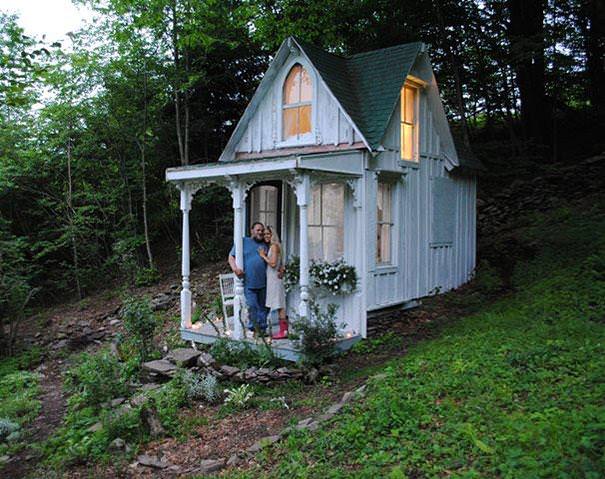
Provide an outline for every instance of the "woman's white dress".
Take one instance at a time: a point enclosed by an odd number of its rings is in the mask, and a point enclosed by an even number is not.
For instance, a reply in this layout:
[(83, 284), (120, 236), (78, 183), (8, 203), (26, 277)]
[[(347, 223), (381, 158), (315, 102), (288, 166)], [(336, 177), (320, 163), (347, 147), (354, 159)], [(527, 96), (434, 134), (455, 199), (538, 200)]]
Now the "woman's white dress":
[[(266, 303), (266, 307), (273, 310), (285, 308), (285, 291), (283, 283), (283, 280), (278, 278), (278, 272), (282, 264), (280, 252), (277, 260), (275, 269), (268, 265), (266, 274), (267, 280)], [(274, 249), (270, 249), (268, 256), (271, 260)]]

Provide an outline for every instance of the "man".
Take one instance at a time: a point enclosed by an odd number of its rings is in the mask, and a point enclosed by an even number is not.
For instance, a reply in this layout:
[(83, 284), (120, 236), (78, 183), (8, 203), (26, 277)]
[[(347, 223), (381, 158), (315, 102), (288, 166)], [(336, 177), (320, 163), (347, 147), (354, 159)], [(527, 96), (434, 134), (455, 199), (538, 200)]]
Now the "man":
[(264, 241), (264, 225), (259, 222), (255, 222), (251, 228), (251, 236), (243, 238), (243, 270), (237, 267), (235, 256), (235, 244), (231, 249), (228, 260), (230, 266), (233, 273), (244, 280), (244, 292), (249, 315), (248, 325), (247, 326), (249, 330), (264, 333), (267, 326), (266, 322), (268, 311), (265, 305), (266, 301), (266, 264), (258, 252), (261, 247), (267, 254), (268, 250), (268, 246)]

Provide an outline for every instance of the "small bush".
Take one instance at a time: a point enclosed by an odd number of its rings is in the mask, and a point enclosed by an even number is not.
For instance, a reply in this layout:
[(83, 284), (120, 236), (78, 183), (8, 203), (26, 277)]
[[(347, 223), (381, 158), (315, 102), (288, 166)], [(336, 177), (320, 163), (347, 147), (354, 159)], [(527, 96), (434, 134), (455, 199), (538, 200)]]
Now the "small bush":
[(282, 363), (279, 359), (275, 357), (270, 347), (263, 345), (258, 348), (260, 349), (255, 349), (246, 343), (234, 341), (223, 338), (213, 343), (210, 349), (210, 354), (221, 364), (226, 364), (242, 368), (246, 368), (251, 366), (264, 367), (271, 365), (281, 365)]
[(153, 351), (153, 341), (154, 335), (159, 325), (148, 300), (135, 298), (129, 298), (124, 301), (123, 313), (124, 326), (126, 333), (126, 343), (134, 348), (136, 355), (140, 363), (150, 358)]
[(69, 404), (75, 407), (90, 406), (97, 406), (102, 403), (117, 397), (126, 395), (128, 391), (127, 384), (131, 373), (116, 357), (107, 351), (102, 351), (92, 355), (84, 353), (77, 360), (78, 364), (69, 370), (66, 377), (66, 389), (73, 394), (69, 400)]
[(300, 338), (298, 341), (300, 344), (301, 350), (304, 355), (304, 362), (311, 364), (320, 364), (333, 357), (336, 353), (335, 341), (338, 335), (339, 327), (336, 322), (336, 313), (339, 307), (334, 304), (328, 304), (326, 311), (322, 311), (318, 303), (310, 300), (309, 305), (310, 316), (306, 318), (299, 317), (291, 326), (293, 330)]
[(135, 284), (137, 287), (150, 286), (156, 284), (160, 279), (160, 275), (159, 271), (155, 268), (141, 268), (136, 273), (135, 280)]
[(209, 374), (203, 376), (196, 374), (189, 370), (186, 370), (183, 374), (183, 382), (184, 382), (188, 399), (200, 400), (200, 399), (212, 404), (217, 402), (220, 396), (219, 385), (216, 377)]
[(229, 406), (237, 410), (241, 410), (246, 409), (249, 405), (250, 401), (254, 395), (251, 386), (248, 384), (243, 384), (239, 386), (227, 389), (224, 392), (226, 396), (224, 403)]

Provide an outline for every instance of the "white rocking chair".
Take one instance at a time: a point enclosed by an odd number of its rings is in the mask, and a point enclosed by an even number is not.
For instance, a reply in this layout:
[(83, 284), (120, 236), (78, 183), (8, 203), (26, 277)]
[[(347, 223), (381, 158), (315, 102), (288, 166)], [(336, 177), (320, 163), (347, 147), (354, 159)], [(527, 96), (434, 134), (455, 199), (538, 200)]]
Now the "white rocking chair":
[[(225, 326), (230, 330), (234, 330), (234, 320), (235, 316), (234, 309), (235, 285), (235, 275), (232, 273), (228, 274), (223, 274), (219, 275), (219, 281), (221, 294), (223, 315)], [(231, 314), (227, 313), (230, 308)]]

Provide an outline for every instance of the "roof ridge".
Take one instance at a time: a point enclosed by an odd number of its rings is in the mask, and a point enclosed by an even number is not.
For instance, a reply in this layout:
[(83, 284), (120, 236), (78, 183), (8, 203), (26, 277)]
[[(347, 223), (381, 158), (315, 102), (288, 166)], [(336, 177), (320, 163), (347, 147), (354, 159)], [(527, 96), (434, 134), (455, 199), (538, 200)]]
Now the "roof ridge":
[(412, 45), (424, 43), (420, 41), (415, 41), (413, 42), (408, 42), (395, 45), (388, 47), (382, 48), (361, 52), (355, 54), (349, 55), (344, 58), (348, 60), (354, 59), (365, 56), (375, 54), (379, 52), (385, 52)]

